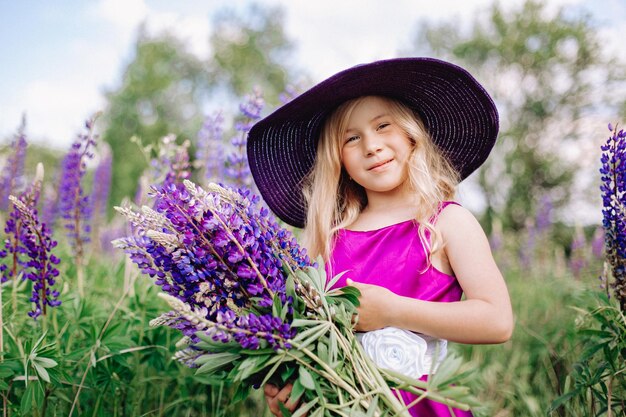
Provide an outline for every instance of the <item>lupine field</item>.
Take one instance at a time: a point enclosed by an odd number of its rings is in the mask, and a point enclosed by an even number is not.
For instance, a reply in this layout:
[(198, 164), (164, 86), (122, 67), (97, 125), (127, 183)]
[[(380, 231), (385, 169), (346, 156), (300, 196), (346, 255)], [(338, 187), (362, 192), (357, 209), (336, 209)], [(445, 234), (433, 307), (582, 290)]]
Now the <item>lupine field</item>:
[[(241, 391), (187, 367), (176, 346), (186, 331), (182, 326), (150, 326), (169, 308), (157, 293), (171, 290), (166, 282), (119, 239), (134, 235), (133, 225), (118, 213), (111, 215), (111, 205), (123, 213), (146, 205), (158, 211), (168, 201), (159, 201), (160, 193), (188, 179), (204, 187), (213, 181), (237, 187), (247, 196), (255, 193), (245, 155), (246, 134), (263, 109), (263, 98), (257, 93), (244, 99), (231, 131), (220, 113), (208, 115), (195, 138), (164, 137), (156, 148), (143, 150), (151, 163), (143, 175), (133, 201), (109, 201), (112, 158), (98, 135), (96, 118), (88, 120), (57, 168), (39, 164), (27, 168), (28, 139), (25, 125), (16, 132), (11, 143), (3, 149), (0, 194), (1, 247), (0, 388), (2, 416), (269, 416), (260, 391), (242, 399)], [(596, 155), (602, 167), (597, 191), (602, 198), (603, 225), (574, 228), (570, 246), (555, 245), (551, 201), (543, 198), (536, 216), (522, 232), (512, 233), (494, 226), (490, 238), (495, 257), (507, 279), (517, 323), (512, 341), (496, 346), (453, 345), (453, 350), (465, 359), (462, 368), (472, 391), (484, 404), (474, 414), (488, 416), (621, 416), (626, 409), (626, 134), (619, 125), (608, 129), (599, 128), (597, 134), (608, 139)], [(184, 285), (201, 292), (200, 278), (191, 274)], [(137, 239), (137, 247), (151, 251)]]

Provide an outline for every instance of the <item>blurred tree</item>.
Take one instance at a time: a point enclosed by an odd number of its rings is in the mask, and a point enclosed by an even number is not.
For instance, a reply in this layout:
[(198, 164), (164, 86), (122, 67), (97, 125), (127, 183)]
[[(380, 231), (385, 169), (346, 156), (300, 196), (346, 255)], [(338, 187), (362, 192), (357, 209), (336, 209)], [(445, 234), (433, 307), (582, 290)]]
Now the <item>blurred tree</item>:
[(207, 93), (210, 85), (204, 63), (188, 51), (184, 44), (172, 35), (165, 34), (155, 37), (149, 37), (144, 30), (140, 30), (134, 53), (134, 58), (124, 71), (121, 86), (115, 91), (107, 93), (108, 107), (104, 115), (105, 126), (102, 137), (111, 146), (113, 158), (111, 200), (116, 205), (125, 197), (134, 197), (138, 179), (148, 164), (138, 146), (130, 140), (132, 136), (139, 136), (144, 144), (154, 144), (162, 137), (171, 133), (187, 138), (194, 137), (200, 125), (202, 116), (201, 108), (203, 95)]
[(497, 102), (501, 118), (501, 132), (495, 151), (498, 156), (490, 158), (478, 174), (478, 181), (485, 195), (487, 207), (483, 221), (488, 228), (494, 215), (500, 217), (505, 228), (523, 228), (527, 219), (532, 217), (542, 196), (549, 195), (556, 207), (568, 201), (576, 167), (561, 158), (564, 148), (577, 145), (582, 133), (582, 116), (592, 108), (603, 103), (598, 91), (608, 91), (610, 78), (596, 34), (596, 30), (588, 15), (575, 14), (573, 9), (562, 8), (553, 16), (549, 16), (542, 2), (530, 0), (517, 9), (505, 11), (496, 3), (490, 7), (487, 18), (476, 17), (466, 35), (456, 21), (440, 24), (421, 23), (415, 43), (437, 56), (457, 62), (470, 70), (485, 86)]
[(103, 139), (110, 144), (113, 155), (111, 202), (116, 205), (125, 197), (134, 197), (140, 175), (146, 169), (147, 161), (131, 138), (136, 135), (146, 147), (156, 143), (159, 139), (171, 133), (182, 139), (195, 139), (202, 123), (203, 108), (210, 100), (209, 94), (218, 89), (231, 93), (232, 102), (218, 104), (236, 109), (239, 98), (259, 87), (267, 101), (276, 105), (278, 96), (288, 84), (288, 74), (282, 67), (292, 46), (283, 32), (283, 14), (280, 8), (263, 8), (253, 5), (241, 15), (229, 9), (216, 13), (214, 30), (210, 42), (213, 52), (208, 61), (193, 55), (182, 41), (167, 33), (156, 36), (150, 36), (140, 29), (133, 58), (124, 71), (120, 87), (107, 93), (108, 107), (103, 118), (104, 126)]
[(282, 8), (256, 5), (252, 4), (245, 15), (240, 15), (229, 9), (217, 13), (214, 20), (214, 30), (210, 40), (214, 56), (209, 66), (214, 82), (224, 85), (239, 98), (256, 88), (260, 88), (266, 101), (272, 105), (278, 104), (278, 95), (284, 91), (289, 82), (288, 62), (293, 46), (286, 36), (283, 29), (284, 14)]

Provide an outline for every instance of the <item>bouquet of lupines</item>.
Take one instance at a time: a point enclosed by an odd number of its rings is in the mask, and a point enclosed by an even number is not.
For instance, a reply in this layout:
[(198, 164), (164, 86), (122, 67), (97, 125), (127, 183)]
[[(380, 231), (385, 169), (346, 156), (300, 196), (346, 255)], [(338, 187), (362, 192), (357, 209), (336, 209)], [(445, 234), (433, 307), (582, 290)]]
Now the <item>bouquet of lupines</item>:
[(157, 202), (154, 208), (144, 206), (140, 212), (127, 207), (116, 209), (128, 218), (134, 232), (132, 236), (113, 241), (117, 246), (125, 250), (142, 271), (155, 279), (172, 310), (153, 320), (151, 325), (166, 325), (180, 330), (185, 336), (175, 357), (188, 366), (197, 368), (197, 373), (235, 383), (239, 390), (237, 397), (245, 397), (250, 390), (270, 382), (280, 386), (293, 381), (292, 400), (300, 399), (300, 408), (292, 415), (299, 416), (308, 412), (310, 416), (336, 415), (409, 416), (406, 406), (393, 390), (402, 389), (464, 409), (472, 400), (464, 387), (450, 385), (460, 361), (455, 359), (444, 362), (427, 383), (392, 371), (378, 368), (365, 354), (353, 331), (353, 319), (358, 303), (358, 290), (350, 287), (330, 290), (336, 279), (327, 280), (321, 259), (313, 265), (290, 233), (277, 225), (266, 208), (260, 208), (259, 198), (244, 190), (237, 190), (211, 184), (205, 190), (188, 181), (181, 184), (152, 189), (151, 194)]

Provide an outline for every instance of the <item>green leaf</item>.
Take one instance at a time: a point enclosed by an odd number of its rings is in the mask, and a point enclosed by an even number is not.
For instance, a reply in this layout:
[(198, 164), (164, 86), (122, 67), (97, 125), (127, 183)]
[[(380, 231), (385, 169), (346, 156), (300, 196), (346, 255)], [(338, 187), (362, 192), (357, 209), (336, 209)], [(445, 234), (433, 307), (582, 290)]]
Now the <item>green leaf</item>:
[(280, 410), (283, 417), (292, 417), (292, 414), (286, 407), (282, 402), (278, 402), (278, 405)]
[(0, 378), (4, 378), (12, 376), (14, 373), (15, 372), (11, 369), (7, 367), (0, 367)]
[(272, 315), (275, 317), (279, 317), (284, 320), (283, 313), (283, 308), (282, 303), (280, 299), (280, 297), (276, 297), (273, 299), (272, 310)]
[(308, 330), (297, 335), (294, 342), (298, 344), (298, 349), (302, 349), (307, 347), (311, 344), (315, 342), (328, 332), (330, 325), (331, 324), (322, 322), (321, 325), (315, 328), (308, 329)]
[(35, 343), (31, 349), (31, 353), (32, 353), (38, 350), (41, 343), (44, 339), (47, 333), (45, 331)]
[(282, 381), (284, 382), (289, 381), (296, 369), (297, 368), (289, 366), (291, 367), (286, 367), (286, 368), (282, 370), (280, 376)]
[(294, 319), (292, 323), (292, 327), (302, 327), (310, 325), (317, 325), (321, 322), (319, 320), (305, 319)]
[(349, 271), (346, 270), (337, 274), (326, 284), (325, 291), (326, 292), (330, 291), (330, 290), (345, 273)]
[(38, 364), (45, 368), (52, 368), (58, 365), (58, 363), (54, 360), (50, 358), (38, 356), (32, 361), (39, 363)]
[(33, 390), (33, 404), (37, 410), (41, 410), (43, 406), (44, 400), (45, 398), (43, 385), (41, 383), (38, 383), (34, 384), (29, 384), (34, 387)]
[(309, 280), (317, 291), (321, 293), (323, 292), (324, 284), (326, 283), (322, 283), (319, 271), (316, 268), (312, 267), (307, 267), (306, 269), (306, 273), (309, 278)]
[[(301, 417), (309, 411), (319, 402), (319, 398), (316, 398), (311, 401), (305, 404), (300, 406), (292, 415), (292, 417)], [(321, 410), (321, 407), (320, 409), (317, 410)]]
[(577, 389), (576, 391), (569, 392), (557, 398), (551, 403), (549, 411), (551, 412), (551, 413), (555, 411), (560, 407), (567, 402), (573, 397), (574, 397), (580, 394), (579, 393)]
[(5, 381), (0, 379), (0, 390), (5, 390), (9, 388), (9, 386)]
[(372, 400), (370, 404), (369, 409), (367, 412), (366, 417), (374, 417), (375, 414), (378, 408), (378, 404), (379, 396), (377, 395), (375, 395)]
[(46, 369), (38, 363), (33, 361), (32, 364), (39, 378), (45, 381), (46, 382), (50, 383), (50, 378), (48, 373)]
[(290, 394), (290, 400), (293, 404), (294, 403), (298, 402), (302, 395), (305, 391), (305, 387), (301, 384), (300, 378), (297, 378), (293, 384), (293, 386), (292, 390)]
[(447, 384), (454, 378), (454, 374), (458, 371), (462, 363), (462, 358), (455, 355), (450, 355), (443, 361), (437, 370), (435, 374), (430, 377), (429, 381), (433, 386), (437, 387), (441, 387)]
[(263, 386), (270, 380), (278, 368), (283, 362), (286, 356), (282, 355), (277, 355), (270, 359), (270, 360), (267, 365), (269, 366), (271, 363), (275, 362), (272, 367), (266, 374), (263, 380), (260, 385)]
[(230, 364), (240, 358), (240, 355), (227, 352), (223, 352), (221, 353), (215, 353), (211, 354), (203, 355), (196, 360), (196, 363), (203, 365), (196, 370), (196, 374), (212, 373), (226, 365)]
[(321, 407), (319, 408), (318, 408), (309, 416), (312, 417), (323, 417), (324, 413), (324, 409)]
[(304, 388), (311, 390), (314, 390), (316, 385), (314, 380), (311, 374), (307, 369), (302, 366), (299, 369), (299, 377), (298, 379)]
[(20, 406), (20, 411), (22, 415), (28, 415), (32, 408), (33, 396), (34, 388), (35, 384), (30, 383), (26, 388), (22, 396)]
[(236, 379), (243, 381), (250, 376), (259, 372), (268, 366), (269, 366), (269, 361), (272, 357), (276, 356), (268, 354), (264, 356), (252, 356), (247, 358), (239, 364), (237, 368), (239, 372)]
[(317, 356), (325, 363), (330, 363), (330, 358), (328, 352), (328, 348), (326, 344), (322, 341), (320, 339), (317, 344)]
[(235, 391), (232, 397), (233, 404), (234, 403), (241, 401), (245, 399), (249, 396), (250, 392), (250, 387), (252, 386), (245, 384), (236, 384), (235, 387)]

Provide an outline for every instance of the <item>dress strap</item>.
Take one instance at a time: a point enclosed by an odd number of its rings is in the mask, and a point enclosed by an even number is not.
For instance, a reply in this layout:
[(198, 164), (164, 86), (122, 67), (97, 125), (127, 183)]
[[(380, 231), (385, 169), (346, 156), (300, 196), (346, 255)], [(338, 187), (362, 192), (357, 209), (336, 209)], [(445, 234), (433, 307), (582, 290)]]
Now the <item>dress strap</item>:
[(453, 201), (444, 201), (439, 204), (437, 211), (429, 220), (431, 224), (435, 224), (440, 214), (447, 206), (452, 205), (461, 205), (457, 202)]

